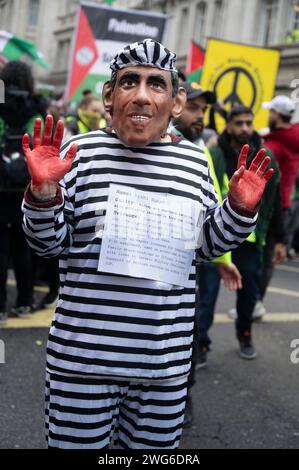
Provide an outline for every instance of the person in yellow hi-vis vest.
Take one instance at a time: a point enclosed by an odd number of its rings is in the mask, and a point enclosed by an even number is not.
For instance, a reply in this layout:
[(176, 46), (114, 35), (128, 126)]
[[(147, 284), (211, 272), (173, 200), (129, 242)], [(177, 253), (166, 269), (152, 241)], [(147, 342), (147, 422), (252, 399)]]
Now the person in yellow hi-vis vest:
[[(242, 287), (241, 276), (237, 268), (232, 262), (231, 253), (229, 252), (211, 262), (199, 263), (196, 270), (197, 295), (196, 300), (194, 331), (194, 336), (192, 358), (192, 364), (188, 382), (188, 395), (184, 426), (190, 425), (193, 419), (192, 405), (190, 391), (195, 382), (195, 369), (205, 366), (210, 342), (207, 332), (213, 322), (213, 316), (215, 304), (219, 289), (219, 282), (222, 277), (225, 286), (232, 290), (234, 290)], [(208, 161), (210, 172), (214, 182), (214, 186), (220, 203), (222, 202), (222, 193), (215, 172), (212, 158), (207, 148), (201, 138), (204, 127), (204, 115), (208, 108), (208, 105), (216, 102), (216, 97), (213, 92), (201, 90), (200, 84), (185, 82), (180, 84), (185, 88), (187, 96), (187, 102), (183, 111), (179, 118), (173, 121), (171, 131), (199, 145)], [(208, 318), (203, 332), (200, 329), (200, 323), (201, 309), (206, 310), (213, 313)], [(216, 284), (210, 281), (210, 270), (212, 273), (212, 281), (216, 276)]]
[[(279, 184), (279, 171), (275, 160), (269, 149), (265, 147), (271, 159), (270, 165), (275, 171), (273, 177), (264, 194), (261, 201), (256, 229), (250, 235), (237, 249), (232, 251), (232, 259), (238, 268), (242, 276), (243, 287), (237, 291), (236, 312), (236, 334), (240, 347), (240, 356), (245, 359), (253, 359), (257, 356), (252, 341), (252, 326), (255, 306), (259, 299), (260, 283), (263, 264), (263, 250), (270, 225), (275, 239), (276, 247), (275, 254), (276, 262), (281, 262), (285, 255), (284, 236), (282, 217)], [(217, 179), (220, 185), (223, 198), (227, 193), (229, 185), (228, 180), (237, 167), (237, 158), (238, 150), (245, 144), (250, 144), (250, 150), (247, 161), (251, 161), (254, 155), (262, 146), (262, 141), (258, 133), (254, 130), (253, 121), (254, 116), (252, 110), (243, 106), (239, 106), (232, 109), (228, 115), (226, 130), (218, 137), (218, 145), (211, 147), (210, 151), (213, 161)], [(200, 330), (208, 324), (211, 312), (206, 311), (200, 319)], [(216, 289), (215, 290), (215, 303), (217, 298)], [(275, 220), (275, 227), (271, 220)], [(216, 284), (217, 279), (213, 279)], [(277, 222), (280, 216), (281, 220)]]
[(66, 114), (65, 121), (66, 128), (69, 134), (68, 137), (72, 135), (83, 134), (95, 130), (106, 127), (106, 120), (104, 116), (104, 110), (103, 105), (101, 100), (98, 96), (91, 93), (87, 93), (82, 99), (79, 103), (77, 109), (76, 113), (67, 115)]

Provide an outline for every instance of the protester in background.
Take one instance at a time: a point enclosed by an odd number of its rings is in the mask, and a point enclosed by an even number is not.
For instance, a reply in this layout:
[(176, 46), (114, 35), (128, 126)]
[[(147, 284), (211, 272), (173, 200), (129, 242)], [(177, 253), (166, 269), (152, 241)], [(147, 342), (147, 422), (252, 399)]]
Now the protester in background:
[(104, 116), (104, 111), (103, 104), (99, 97), (89, 92), (90, 93), (86, 93), (78, 105), (76, 114), (72, 115), (67, 115), (65, 118), (66, 127), (71, 135), (83, 134), (91, 131), (106, 127), (106, 120)]
[[(256, 229), (239, 247), (232, 252), (232, 260), (236, 265), (242, 276), (243, 287), (237, 291), (236, 314), (236, 334), (240, 347), (240, 356), (245, 359), (253, 359), (257, 356), (252, 340), (252, 325), (254, 308), (259, 298), (259, 289), (262, 267), (263, 248), (277, 199), (276, 195), (279, 191), (279, 173), (277, 165), (271, 153), (267, 148), (267, 154), (271, 159), (271, 167), (275, 170), (274, 175), (266, 189), (262, 198)], [(216, 174), (224, 198), (228, 189), (228, 181), (236, 169), (238, 152), (244, 144), (250, 145), (250, 151), (248, 155), (248, 163), (252, 160), (253, 156), (262, 146), (262, 141), (258, 133), (254, 130), (252, 109), (241, 106), (233, 108), (229, 113), (227, 126), (224, 132), (220, 135), (217, 146), (211, 147), (210, 152), (212, 156)], [(200, 316), (200, 328), (204, 333), (208, 318), (214, 312), (206, 310), (205, 317)], [(214, 291), (216, 294), (216, 286), (220, 279), (218, 275), (218, 280), (214, 279), (215, 287)]]
[[(121, 49), (110, 65), (112, 72), (110, 81), (105, 84), (103, 93), (105, 106), (112, 116), (112, 128), (71, 139), (59, 150), (63, 134), (63, 123), (59, 122), (51, 145), (52, 117), (47, 118), (43, 140), (40, 136), (40, 122), (36, 120), (34, 148), (30, 150), (28, 136), (24, 136), (23, 144), (33, 180), (26, 190), (23, 207), (25, 232), (30, 243), (37, 253), (46, 256), (60, 256), (61, 287), (54, 320), (50, 331), (47, 352), (47, 401), (46, 406), (48, 446), (58, 448), (102, 448), (110, 446), (114, 435), (120, 448), (177, 448), (181, 436), (192, 347), (195, 291), (195, 270), (191, 258), (186, 267), (187, 280), (178, 285), (167, 282), (167, 276), (158, 282), (152, 273), (147, 280), (133, 267), (132, 276), (121, 275), (115, 266), (111, 274), (99, 269), (99, 258), (102, 254), (102, 233), (98, 228), (101, 221), (105, 224), (111, 183), (138, 189), (145, 194), (154, 192), (176, 197), (190, 209), (202, 209), (205, 215), (201, 224), (203, 238), (197, 249), (198, 259), (207, 260), (237, 246), (254, 229), (259, 202), (266, 184), (274, 171), (266, 169), (270, 159), (264, 156), (264, 151), (259, 152), (249, 169), (246, 169), (247, 146), (242, 149), (237, 170), (231, 179), (228, 197), (219, 207), (206, 159), (196, 145), (167, 133), (169, 121), (178, 117), (185, 103), (186, 95), (184, 88), (179, 88), (174, 54), (156, 41), (147, 39)], [(193, 263), (198, 239), (194, 226)], [(170, 236), (169, 242), (174, 249), (177, 241)], [(136, 262), (143, 262), (140, 255)], [(163, 261), (164, 247), (160, 256)]]
[(1, 69), (0, 78), (5, 84), (5, 102), (0, 104), (0, 323), (5, 324), (8, 315), (7, 308), (6, 282), (10, 260), (12, 258), (17, 287), (17, 299), (12, 312), (20, 317), (27, 317), (31, 315), (31, 308), (33, 301), (32, 259), (30, 250), (22, 230), (22, 216), (21, 206), (24, 190), (30, 178), (22, 151), (22, 136), (25, 131), (32, 136), (34, 122), (37, 117), (44, 118), (46, 113), (47, 103), (44, 98), (35, 94), (33, 76), (28, 65), (20, 61), (10, 61)]

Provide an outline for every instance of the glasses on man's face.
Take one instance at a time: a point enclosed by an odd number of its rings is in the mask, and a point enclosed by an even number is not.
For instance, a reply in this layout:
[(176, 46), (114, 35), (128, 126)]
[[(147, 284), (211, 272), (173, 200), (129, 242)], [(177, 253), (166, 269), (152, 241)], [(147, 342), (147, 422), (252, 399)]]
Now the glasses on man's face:
[(243, 127), (245, 124), (248, 128), (249, 127), (253, 126), (253, 121), (251, 120), (238, 120), (233, 123), (236, 127)]

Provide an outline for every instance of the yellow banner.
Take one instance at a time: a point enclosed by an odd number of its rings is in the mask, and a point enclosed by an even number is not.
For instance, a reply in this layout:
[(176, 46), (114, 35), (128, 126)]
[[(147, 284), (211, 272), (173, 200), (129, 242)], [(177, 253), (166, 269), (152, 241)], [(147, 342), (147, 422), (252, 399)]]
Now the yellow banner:
[[(228, 111), (233, 107), (237, 105), (243, 105), (251, 108), (254, 114), (254, 126), (258, 130), (267, 126), (269, 111), (265, 110), (261, 107), (264, 101), (270, 101), (273, 97), (277, 72), (279, 64), (279, 51), (214, 39), (209, 39), (204, 64), (201, 85), (204, 90), (211, 90), (216, 92), (217, 100), (223, 101), (225, 109)], [(215, 113), (217, 131), (220, 132), (224, 129), (225, 121), (218, 113)]]

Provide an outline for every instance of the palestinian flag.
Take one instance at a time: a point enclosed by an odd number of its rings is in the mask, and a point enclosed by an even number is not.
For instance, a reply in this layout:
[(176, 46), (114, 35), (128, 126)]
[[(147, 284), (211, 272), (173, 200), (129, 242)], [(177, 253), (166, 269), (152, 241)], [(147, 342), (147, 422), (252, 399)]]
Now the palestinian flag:
[(110, 77), (111, 72), (109, 65), (118, 51), (125, 46), (148, 37), (162, 42), (167, 16), (163, 14), (138, 10), (128, 10), (112, 8), (108, 6), (81, 3), (78, 9), (76, 24), (71, 49), (67, 84), (65, 96), (66, 101), (78, 102), (82, 97), (82, 93), (86, 88), (97, 94), (101, 93), (103, 85)]
[(37, 64), (43, 67), (48, 68), (48, 64), (44, 61), (42, 53), (38, 50), (35, 44), (20, 38), (6, 31), (0, 31), (0, 63), (4, 63), (8, 61), (16, 60), (20, 60), (24, 55), (28, 56)]
[(187, 80), (191, 82), (200, 82), (201, 77), (202, 73), (205, 56), (205, 51), (198, 44), (193, 41), (191, 41), (186, 70)]

